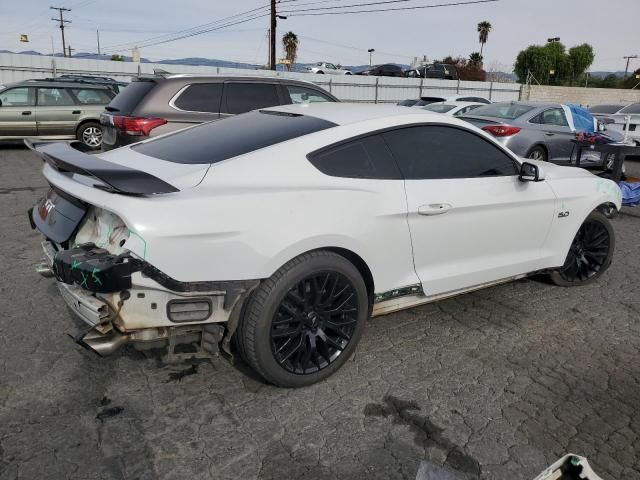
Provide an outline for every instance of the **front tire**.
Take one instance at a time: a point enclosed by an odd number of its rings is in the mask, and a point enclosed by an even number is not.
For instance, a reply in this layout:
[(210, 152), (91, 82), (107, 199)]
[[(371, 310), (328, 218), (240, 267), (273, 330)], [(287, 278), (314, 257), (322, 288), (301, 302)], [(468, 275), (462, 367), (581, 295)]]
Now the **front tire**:
[(78, 128), (77, 133), (77, 139), (81, 142), (87, 147), (93, 150), (101, 148), (103, 140), (103, 134), (102, 127), (99, 123), (95, 122), (88, 122), (83, 124)]
[(300, 387), (312, 384), (328, 377), (341, 367), (353, 352), (360, 338), (369, 310), (367, 290), (362, 277), (353, 264), (341, 256), (329, 251), (316, 251), (299, 256), (288, 262), (255, 290), (249, 299), (236, 334), (244, 360), (267, 381), (280, 387)]
[(560, 286), (577, 286), (586, 285), (593, 282), (607, 270), (611, 263), (615, 247), (615, 235), (610, 221), (604, 214), (596, 210), (589, 215), (579, 229), (572, 243), (563, 266), (550, 274), (551, 281)]

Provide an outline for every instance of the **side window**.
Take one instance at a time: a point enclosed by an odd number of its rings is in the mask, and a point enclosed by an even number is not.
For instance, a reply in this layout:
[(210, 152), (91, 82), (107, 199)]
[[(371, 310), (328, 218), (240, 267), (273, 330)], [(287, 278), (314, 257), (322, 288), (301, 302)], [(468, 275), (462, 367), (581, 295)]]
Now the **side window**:
[(106, 91), (97, 89), (70, 89), (80, 104), (85, 105), (108, 105), (112, 98)]
[(397, 161), (401, 171), (406, 179), (427, 179), (468, 178), (490, 176), (508, 176), (518, 174), (515, 162), (503, 151), (478, 135), (462, 129), (442, 126), (416, 126), (385, 132), (383, 136)]
[(297, 86), (293, 85), (286, 85), (286, 89), (290, 97), (293, 104), (309, 103), (322, 102), (332, 102), (333, 100), (329, 97), (322, 94), (316, 90), (304, 87)]
[(327, 175), (338, 177), (377, 179), (402, 179), (401, 174), (383, 139), (380, 135), (373, 135), (337, 145), (308, 155), (309, 161), (319, 170)]
[(275, 106), (280, 104), (276, 89), (276, 85), (264, 83), (250, 83), (226, 83), (226, 93), (225, 91), (227, 112), (233, 114), (238, 114), (257, 109)]
[(219, 113), (222, 95), (223, 83), (203, 83), (201, 84), (193, 84), (184, 89), (173, 103), (176, 108), (187, 111), (202, 112)]
[(19, 87), (6, 90), (0, 93), (0, 100), (2, 101), (2, 105), (7, 107), (12, 106), (35, 106), (35, 88), (31, 87)]
[(547, 125), (562, 126), (569, 126), (565, 116), (564, 111), (560, 108), (551, 108), (553, 109), (546, 110), (540, 114), (540, 118), (539, 123)]
[(44, 88), (38, 87), (37, 104), (39, 106), (73, 106), (75, 103), (68, 91), (63, 88)]
[(332, 69), (336, 69), (335, 65), (331, 64), (332, 63), (327, 63), (326, 66), (327, 68)]

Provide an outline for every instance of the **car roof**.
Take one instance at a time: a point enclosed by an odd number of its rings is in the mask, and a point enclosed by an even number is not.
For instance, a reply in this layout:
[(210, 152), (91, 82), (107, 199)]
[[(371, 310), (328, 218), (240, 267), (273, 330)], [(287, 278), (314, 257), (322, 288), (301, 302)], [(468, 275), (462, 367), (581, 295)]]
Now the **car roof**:
[(77, 88), (86, 88), (91, 89), (110, 90), (107, 86), (103, 84), (84, 82), (58, 80), (36, 79), (31, 79), (5, 84), (4, 87), (9, 88), (24, 86), (46, 87), (57, 88), (57, 87), (64, 88), (70, 87)]
[[(448, 105), (452, 105), (458, 107), (462, 107), (474, 105), (487, 105), (485, 104), (480, 102), (458, 101), (448, 101), (447, 100), (440, 102), (436, 102), (429, 105), (445, 104)], [(426, 107), (430, 106), (426, 105), (424, 106)]]
[(331, 122), (337, 125), (343, 125), (393, 117), (400, 117), (410, 119), (415, 119), (417, 114), (426, 121), (442, 122), (443, 118), (440, 114), (429, 112), (424, 112), (416, 113), (404, 107), (393, 104), (363, 104), (324, 102), (317, 102), (315, 103), (286, 105), (262, 109), (268, 111), (275, 111), (297, 115), (304, 115), (311, 116)]
[(171, 79), (230, 79), (228, 80), (236, 79), (256, 81), (263, 81), (265, 80), (277, 82), (292, 82), (311, 85), (312, 86), (318, 86), (311, 81), (272, 75), (228, 74), (213, 74), (209, 75), (197, 74), (169, 74), (171, 75), (166, 75), (146, 77), (144, 78)]
[(563, 104), (559, 103), (545, 102), (538, 102), (516, 101), (505, 101), (503, 102), (493, 102), (492, 105), (499, 104), (507, 104), (522, 105), (529, 106), (533, 108), (554, 107), (559, 107)]

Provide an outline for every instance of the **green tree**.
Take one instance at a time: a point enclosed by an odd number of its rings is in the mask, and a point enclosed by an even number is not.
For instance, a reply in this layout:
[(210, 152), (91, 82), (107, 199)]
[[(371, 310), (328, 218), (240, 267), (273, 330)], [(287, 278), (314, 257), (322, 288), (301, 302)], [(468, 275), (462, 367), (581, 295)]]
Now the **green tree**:
[(296, 59), (299, 42), (297, 35), (291, 31), (288, 31), (282, 38), (283, 47), (285, 51), (285, 58), (290, 62), (287, 64), (287, 68), (290, 72), (294, 65)]
[(470, 54), (469, 59), (469, 65), (475, 67), (481, 67), (483, 62), (483, 58), (481, 53), (477, 52), (474, 52)]
[(492, 29), (491, 23), (487, 21), (483, 21), (477, 24), (477, 31), (479, 35), (479, 41), (481, 45), (480, 55), (482, 56), (484, 46), (487, 42), (489, 33)]
[(111, 56), (111, 61), (124, 61), (124, 60), (123, 56), (116, 54), (115, 54)]
[(518, 77), (520, 82), (525, 83), (529, 71), (540, 84), (571, 84), (581, 81), (588, 67), (592, 64), (594, 57), (592, 46), (584, 44), (571, 48), (568, 54), (564, 45), (559, 42), (549, 42), (543, 46), (531, 45), (518, 54), (514, 67), (514, 71)]

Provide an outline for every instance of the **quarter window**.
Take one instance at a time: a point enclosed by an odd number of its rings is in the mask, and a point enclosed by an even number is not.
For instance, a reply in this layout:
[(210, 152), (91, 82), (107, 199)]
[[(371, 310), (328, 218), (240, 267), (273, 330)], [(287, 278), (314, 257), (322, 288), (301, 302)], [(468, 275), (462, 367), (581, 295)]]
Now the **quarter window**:
[(402, 176), (385, 142), (379, 134), (353, 140), (310, 154), (308, 158), (312, 164), (322, 172), (330, 176), (352, 178), (383, 179), (401, 179)]
[(80, 104), (85, 105), (106, 105), (110, 102), (112, 97), (104, 90), (94, 89), (71, 89), (72, 93), (77, 99)]
[(189, 85), (179, 96), (174, 102), (175, 107), (182, 110), (189, 111), (200, 112), (219, 113), (222, 95), (223, 83), (203, 83)]
[(62, 88), (38, 88), (38, 97), (37, 106), (73, 106), (75, 103), (68, 91)]
[(286, 88), (289, 95), (293, 104), (309, 103), (324, 102), (332, 102), (333, 100), (327, 96), (322, 94), (315, 90), (304, 87), (297, 86), (293, 85), (287, 85)]
[(226, 96), (227, 112), (233, 114), (238, 114), (254, 110), (278, 105), (280, 104), (277, 93), (276, 85), (264, 83), (228, 83), (226, 86)]
[(401, 171), (406, 179), (426, 179), (469, 178), (491, 176), (508, 176), (518, 174), (515, 162), (503, 151), (478, 135), (462, 129), (442, 126), (417, 126), (385, 132), (383, 136), (397, 161)]
[(2, 105), (7, 107), (12, 106), (20, 107), (21, 106), (35, 106), (35, 89), (31, 87), (19, 87), (6, 90), (0, 93), (0, 100), (2, 101)]
[(554, 108), (543, 111), (538, 117), (538, 121), (532, 123), (538, 123), (547, 125), (564, 126), (568, 126), (568, 125), (564, 111), (560, 108)]

